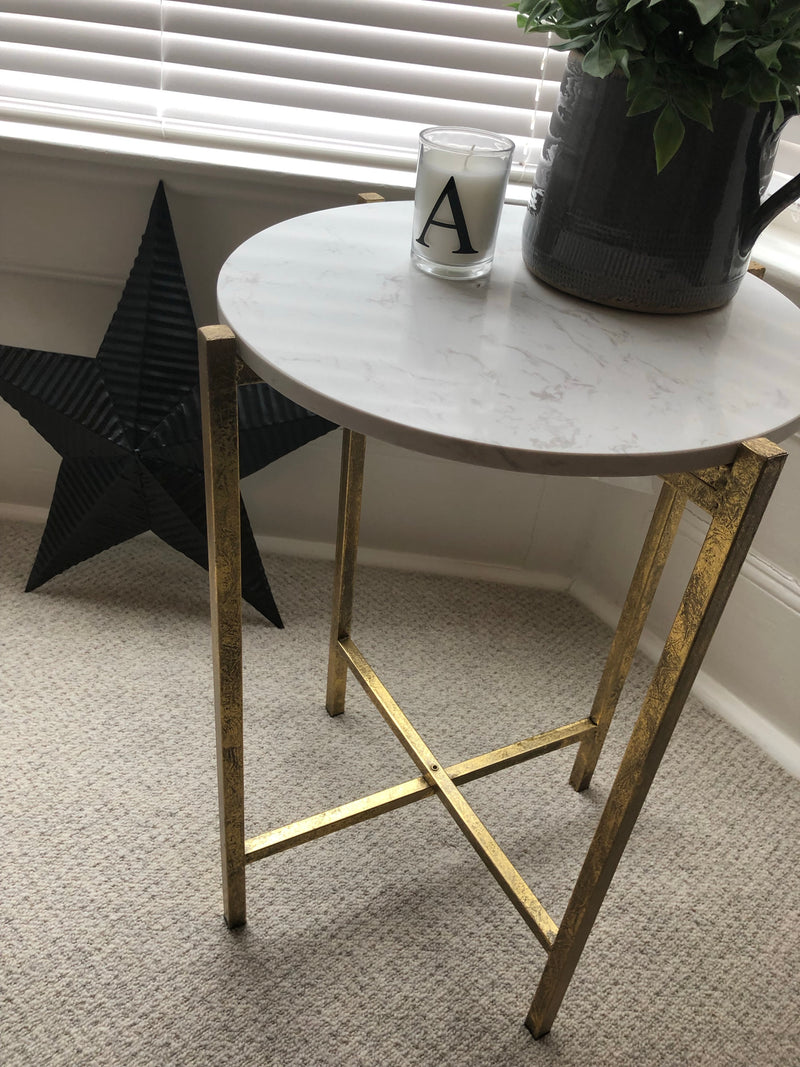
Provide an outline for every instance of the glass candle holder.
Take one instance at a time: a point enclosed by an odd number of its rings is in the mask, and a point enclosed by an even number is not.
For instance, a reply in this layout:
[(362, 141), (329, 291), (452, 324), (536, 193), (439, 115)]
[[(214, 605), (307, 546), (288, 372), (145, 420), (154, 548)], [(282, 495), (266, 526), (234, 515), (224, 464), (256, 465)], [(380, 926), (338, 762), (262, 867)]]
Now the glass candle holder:
[(415, 194), (411, 256), (416, 266), (426, 273), (450, 279), (474, 279), (487, 274), (491, 269), (496, 239), (515, 143), (506, 137), (485, 131), (460, 127), (432, 127), (421, 131)]

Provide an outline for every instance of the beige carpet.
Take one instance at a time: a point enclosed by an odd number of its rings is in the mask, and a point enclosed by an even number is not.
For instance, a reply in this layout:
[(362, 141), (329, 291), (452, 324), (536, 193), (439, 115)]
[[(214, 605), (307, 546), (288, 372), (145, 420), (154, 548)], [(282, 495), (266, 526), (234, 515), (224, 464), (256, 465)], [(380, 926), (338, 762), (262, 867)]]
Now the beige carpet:
[[(549, 1037), (534, 1043), (522, 1024), (544, 957), (537, 943), (437, 802), (431, 799), (249, 868), (249, 926), (232, 934), (221, 919), (206, 575), (149, 535), (107, 552), (27, 595), (22, 592), (41, 531), (32, 525), (1, 523), (0, 605), (2, 644), (2, 1067), (307, 1067), (491, 1066), (796, 1067), (800, 1062), (800, 927), (798, 861), (800, 785), (737, 733), (693, 701), (688, 706)], [(566, 595), (363, 568), (358, 596), (355, 638), (438, 755), (448, 763), (585, 714), (610, 636), (605, 628)], [(279, 633), (245, 610), (249, 834), (414, 775), (413, 766), (352, 681), (349, 711), (334, 721), (322, 709), (330, 566), (271, 557), (266, 565), (288, 629)], [(605, 795), (647, 673), (638, 662), (592, 789), (579, 797), (567, 785), (572, 749), (467, 786), (467, 796), (558, 920)]]

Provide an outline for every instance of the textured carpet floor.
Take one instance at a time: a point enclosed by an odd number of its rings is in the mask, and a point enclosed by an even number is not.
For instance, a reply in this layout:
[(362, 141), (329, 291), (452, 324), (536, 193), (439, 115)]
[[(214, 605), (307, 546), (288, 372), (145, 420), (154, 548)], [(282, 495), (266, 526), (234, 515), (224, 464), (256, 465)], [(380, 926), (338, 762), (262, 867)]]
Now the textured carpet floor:
[[(798, 1066), (800, 931), (798, 856), (800, 786), (745, 739), (695, 702), (689, 702), (550, 1036), (534, 1043), (522, 1024), (543, 960), (541, 949), (440, 806), (431, 799), (249, 868), (249, 924), (229, 933), (221, 919), (207, 587), (204, 573), (154, 538), (142, 537), (80, 566), (29, 595), (22, 592), (41, 530), (31, 525), (1, 523), (0, 614), (2, 699), (2, 1062), (5, 1067), (250, 1067), (415, 1067)], [(585, 714), (609, 640), (605, 627), (563, 594), (363, 568), (357, 597), (355, 638), (439, 757), (449, 763)], [(250, 835), (414, 775), (413, 766), (352, 680), (347, 714), (331, 721), (322, 703), (331, 567), (324, 563), (270, 557), (266, 566), (288, 628), (280, 633), (245, 609), (246, 767)], [(563, 910), (648, 676), (638, 660), (592, 788), (578, 796), (567, 786), (572, 750), (556, 753), (466, 787), (466, 794), (557, 920)]]

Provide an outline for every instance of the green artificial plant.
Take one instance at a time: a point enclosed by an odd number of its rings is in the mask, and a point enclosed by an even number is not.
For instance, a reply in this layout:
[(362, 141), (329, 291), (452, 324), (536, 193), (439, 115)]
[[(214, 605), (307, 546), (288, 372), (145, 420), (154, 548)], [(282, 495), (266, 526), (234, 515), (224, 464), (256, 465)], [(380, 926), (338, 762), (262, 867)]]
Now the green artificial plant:
[(800, 111), (800, 3), (796, 0), (520, 0), (516, 4), (518, 25), (527, 31), (553, 32), (563, 40), (553, 48), (583, 52), (583, 71), (600, 78), (619, 70), (628, 80), (629, 116), (657, 112), (653, 131), (657, 169), (662, 170), (679, 149), (685, 134), (684, 120), (696, 121), (713, 130), (711, 109), (715, 98), (734, 98), (749, 107), (774, 106), (774, 129), (781, 127), (786, 115)]

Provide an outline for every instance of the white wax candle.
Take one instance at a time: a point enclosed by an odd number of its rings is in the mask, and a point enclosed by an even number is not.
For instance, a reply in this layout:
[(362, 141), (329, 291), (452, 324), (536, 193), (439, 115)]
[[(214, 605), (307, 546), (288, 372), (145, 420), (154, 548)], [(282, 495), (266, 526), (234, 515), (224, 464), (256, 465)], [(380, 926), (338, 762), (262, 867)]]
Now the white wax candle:
[(420, 150), (417, 174), (411, 252), (414, 264), (424, 272), (442, 277), (468, 279), (481, 277), (490, 271), (514, 145), (508, 138), (485, 131), (459, 127), (431, 127), (420, 132)]
[[(418, 254), (440, 263), (465, 266), (492, 256), (505, 193), (509, 165), (507, 157), (461, 153), (444, 149), (427, 148), (421, 155), (416, 184), (413, 237)], [(460, 221), (454, 215), (454, 205), (463, 212), (463, 227), (455, 224)]]

